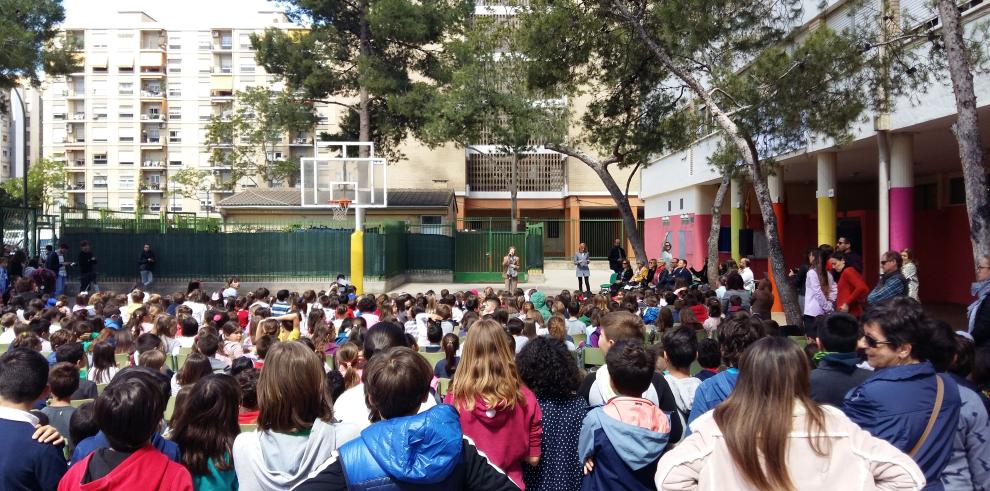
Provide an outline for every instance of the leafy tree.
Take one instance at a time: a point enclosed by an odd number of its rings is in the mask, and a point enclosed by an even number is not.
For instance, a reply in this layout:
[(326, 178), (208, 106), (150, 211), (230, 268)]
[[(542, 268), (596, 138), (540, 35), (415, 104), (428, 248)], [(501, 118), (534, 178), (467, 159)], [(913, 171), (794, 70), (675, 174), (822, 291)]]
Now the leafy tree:
[(40, 85), (42, 71), (50, 76), (71, 73), (77, 63), (70, 44), (56, 42), (59, 35), (58, 24), (64, 20), (65, 14), (60, 0), (0, 0), (0, 68), (0, 89), (14, 88), (25, 82), (35, 86)]
[[(28, 203), (30, 207), (50, 210), (63, 194), (67, 177), (64, 162), (46, 159), (41, 159), (28, 169)], [(19, 206), (23, 201), (23, 184), (21, 179), (9, 179), (0, 184), (0, 187), (10, 199), (15, 200), (13, 206)]]
[(299, 173), (299, 161), (290, 157), (275, 158), (275, 148), (283, 143), (287, 135), (290, 139), (298, 132), (310, 131), (316, 124), (316, 116), (311, 103), (302, 102), (292, 93), (285, 91), (274, 91), (266, 87), (249, 87), (246, 91), (236, 93), (234, 107), (229, 113), (213, 116), (207, 126), (206, 142), (211, 148), (210, 163), (216, 167), (230, 167), (228, 179), (211, 181), (209, 172), (201, 169), (184, 169), (174, 174), (172, 180), (180, 194), (191, 197), (213, 185), (223, 189), (233, 190), (243, 179), (259, 179), (269, 186), (286, 180), (291, 187)]
[(655, 155), (685, 146), (692, 139), (695, 117), (690, 112), (678, 110), (685, 99), (685, 90), (678, 88), (664, 89), (670, 73), (653, 60), (653, 56), (642, 48), (642, 42), (627, 31), (615, 28), (615, 21), (608, 15), (598, 15), (581, 2), (566, 1), (534, 0), (519, 18), (519, 43), (524, 54), (530, 60), (528, 80), (537, 89), (559, 91), (570, 98), (581, 97), (588, 101), (582, 113), (576, 115), (579, 131), (546, 147), (576, 159), (591, 168), (602, 181), (617, 206), (637, 260), (646, 262), (647, 256), (642, 233), (629, 203), (628, 195), (615, 180), (611, 169), (647, 166)]
[[(557, 61), (566, 66), (583, 53), (581, 47), (595, 43), (588, 38), (630, 36), (633, 53), (623, 50), (603, 58), (614, 59), (637, 55), (657, 71), (671, 76), (650, 84), (646, 99), (664, 102), (673, 99), (668, 93), (686, 90), (697, 100), (696, 105), (711, 115), (724, 141), (723, 154), (716, 160), (736, 162), (753, 183), (763, 219), (773, 277), (786, 279), (786, 269), (766, 180), (774, 165), (773, 157), (806, 145), (809, 134), (844, 142), (852, 124), (872, 102), (882, 80), (892, 94), (905, 87), (912, 73), (893, 70), (879, 78), (877, 26), (867, 26), (838, 34), (825, 26), (790, 36), (803, 15), (801, 0), (770, 2), (747, 0), (716, 2), (701, 0), (667, 0), (659, 3), (642, 0), (601, 0), (589, 2), (554, 2), (539, 0), (532, 5), (537, 16), (544, 19), (545, 44), (558, 52)], [(789, 324), (801, 322), (795, 292), (783, 281), (777, 282)], [(902, 59), (896, 45), (886, 45), (890, 59)]]
[(288, 13), (292, 20), (308, 27), (305, 32), (268, 29), (264, 34), (252, 36), (252, 45), (257, 51), (257, 59), (269, 73), (282, 75), (290, 88), (302, 90), (307, 97), (344, 108), (339, 123), (340, 133), (331, 137), (342, 140), (373, 141), (386, 155), (397, 156), (395, 149), (409, 131), (421, 125), (423, 114), (419, 111), (433, 92), (429, 88), (432, 82), (446, 77), (439, 59), (442, 42), (458, 31), (473, 9), (473, 3), (465, 0), (288, 0)]
[(474, 28), (462, 38), (449, 41), (447, 48), (452, 68), (449, 80), (431, 101), (431, 105), (422, 110), (428, 117), (419, 134), (419, 138), (432, 145), (441, 145), (452, 141), (465, 148), (487, 154), (475, 145), (492, 145), (501, 162), (506, 163), (503, 175), (508, 173), (511, 202), (512, 232), (518, 231), (518, 212), (519, 166), (529, 153), (538, 150), (546, 141), (558, 141), (566, 131), (566, 105), (543, 92), (531, 90), (527, 82), (527, 73), (531, 61), (519, 53), (514, 45), (512, 29), (485, 16), (479, 16), (474, 23)]

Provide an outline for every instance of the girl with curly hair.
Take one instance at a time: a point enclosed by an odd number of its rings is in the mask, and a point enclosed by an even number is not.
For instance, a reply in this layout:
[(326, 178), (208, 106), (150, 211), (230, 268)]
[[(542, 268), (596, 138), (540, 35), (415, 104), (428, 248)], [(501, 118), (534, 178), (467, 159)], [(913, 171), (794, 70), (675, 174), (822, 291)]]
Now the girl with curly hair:
[(576, 393), (584, 377), (564, 341), (551, 337), (538, 337), (528, 342), (516, 358), (516, 364), (523, 382), (534, 392), (543, 415), (541, 449), (541, 458), (537, 467), (524, 467), (524, 480), (528, 490), (578, 491), (581, 487), (582, 477), (581, 466), (578, 456), (578, 443), (583, 420), (589, 409), (587, 401)]

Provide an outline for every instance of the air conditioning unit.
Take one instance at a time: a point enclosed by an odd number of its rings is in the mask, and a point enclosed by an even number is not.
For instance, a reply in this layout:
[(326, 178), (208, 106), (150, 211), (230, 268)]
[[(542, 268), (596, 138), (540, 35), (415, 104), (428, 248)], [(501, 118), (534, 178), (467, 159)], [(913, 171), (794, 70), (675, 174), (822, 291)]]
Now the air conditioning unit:
[(216, 31), (212, 32), (212, 37), (214, 38), (218, 38), (220, 37), (220, 33)]

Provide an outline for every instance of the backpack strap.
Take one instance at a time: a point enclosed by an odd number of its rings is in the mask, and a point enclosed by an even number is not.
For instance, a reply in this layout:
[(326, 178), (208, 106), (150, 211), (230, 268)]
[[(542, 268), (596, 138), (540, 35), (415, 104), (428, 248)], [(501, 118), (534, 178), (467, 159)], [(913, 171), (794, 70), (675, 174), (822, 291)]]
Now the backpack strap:
[(933, 428), (942, 405), (944, 392), (944, 385), (940, 376), (936, 374), (936, 397), (933, 409), (923, 433), (908, 455), (913, 458), (923, 445)]

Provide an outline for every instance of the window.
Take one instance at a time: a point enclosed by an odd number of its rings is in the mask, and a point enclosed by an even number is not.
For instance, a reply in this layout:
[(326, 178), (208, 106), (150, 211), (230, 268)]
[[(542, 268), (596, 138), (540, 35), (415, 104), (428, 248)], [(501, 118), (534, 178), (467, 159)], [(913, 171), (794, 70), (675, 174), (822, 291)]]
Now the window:
[(126, 40), (133, 39), (135, 36), (133, 32), (131, 31), (120, 31), (122, 32), (118, 32), (118, 39), (122, 40)]
[(684, 209), (684, 200), (685, 199), (681, 198), (679, 200), (679, 209), (682, 210)]
[(93, 155), (93, 165), (107, 165), (108, 161), (106, 153), (97, 153)]
[(420, 233), (427, 234), (443, 234), (443, 215), (420, 215), (420, 221), (421, 229)]
[(544, 222), (545, 228), (546, 237), (553, 239), (559, 239), (561, 235), (560, 236), (561, 226), (561, 222), (556, 220)]
[(212, 69), (212, 58), (208, 55), (200, 55), (197, 65), (198, 65), (198, 70), (200, 74), (207, 74), (211, 73)]
[(181, 135), (180, 130), (169, 130), (169, 143), (181, 143)]
[(118, 91), (119, 95), (133, 95), (134, 91), (133, 82), (120, 82), (118, 86)]
[(199, 50), (204, 50), (208, 51), (212, 49), (212, 44), (211, 35), (209, 31), (198, 33), (198, 37), (197, 46)]
[(240, 73), (255, 73), (256, 64), (253, 57), (243, 56), (238, 59)]
[(201, 211), (209, 211), (213, 207), (214, 203), (212, 193), (208, 192), (200, 192), (197, 197), (199, 201)]
[(133, 212), (135, 209), (135, 200), (132, 198), (122, 198), (118, 200), (118, 204), (120, 211), (129, 212)]
[(119, 177), (119, 189), (124, 190), (133, 190), (135, 185), (135, 179), (133, 175), (127, 176), (129, 175), (123, 175)]
[(102, 31), (91, 33), (91, 48), (96, 49), (107, 49), (107, 32)]
[(93, 80), (91, 89), (93, 95), (98, 96), (107, 96), (107, 82), (104, 80)]
[(108, 136), (108, 129), (105, 127), (93, 127), (92, 130), (92, 142), (107, 142)]
[(177, 96), (181, 96), (181, 84), (177, 82), (169, 82), (168, 85), (168, 96), (173, 97)]
[(667, 211), (670, 212), (672, 211), (672, 201), (668, 200), (667, 207)]
[(129, 105), (121, 105), (118, 111), (118, 115), (119, 119), (124, 120), (129, 120), (134, 118), (134, 111), (133, 106)]
[(134, 152), (128, 151), (119, 151), (118, 154), (118, 159), (119, 165), (124, 166), (130, 166), (134, 165), (135, 160), (135, 156)]
[(209, 121), (213, 115), (212, 107), (208, 105), (199, 105), (198, 108), (198, 117), (200, 121)]
[(93, 177), (93, 187), (96, 189), (107, 189), (107, 176), (103, 175), (97, 175)]
[(251, 49), (250, 33), (242, 33), (238, 35), (239, 41), (239, 45), (240, 49)]
[(118, 67), (118, 72), (122, 74), (130, 74), (134, 72), (134, 70), (133, 66), (120, 66), (122, 67)]
[(175, 105), (168, 108), (168, 120), (177, 120), (181, 119), (181, 106)]
[(169, 163), (170, 166), (182, 166), (182, 161), (180, 160), (170, 160)]
[(148, 203), (148, 210), (152, 212), (159, 212), (161, 209), (161, 199), (156, 197), (149, 200)]
[(119, 142), (124, 143), (131, 143), (135, 141), (136, 131), (134, 127), (127, 126), (123, 127), (119, 127), (118, 132), (118, 138)]
[(169, 58), (167, 61), (167, 69), (168, 73), (181, 73), (181, 67), (182, 61), (178, 58)]
[(98, 104), (94, 104), (93, 109), (93, 120), (103, 120), (107, 119), (107, 107), (106, 103), (100, 103)]
[(178, 36), (168, 36), (168, 49), (181, 49), (181, 38)]
[(106, 195), (100, 196), (93, 196), (92, 203), (92, 207), (96, 209), (104, 209), (108, 207), (108, 201)]

